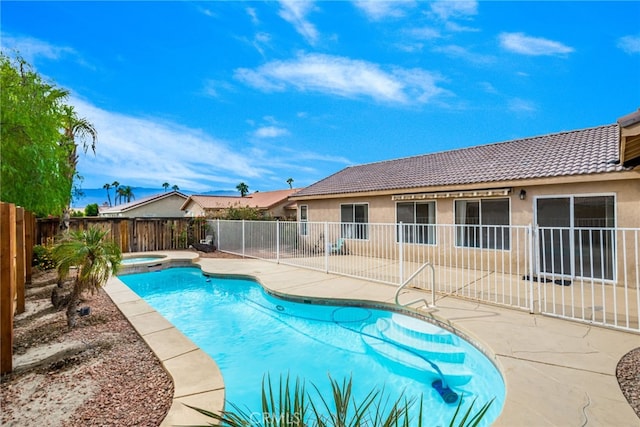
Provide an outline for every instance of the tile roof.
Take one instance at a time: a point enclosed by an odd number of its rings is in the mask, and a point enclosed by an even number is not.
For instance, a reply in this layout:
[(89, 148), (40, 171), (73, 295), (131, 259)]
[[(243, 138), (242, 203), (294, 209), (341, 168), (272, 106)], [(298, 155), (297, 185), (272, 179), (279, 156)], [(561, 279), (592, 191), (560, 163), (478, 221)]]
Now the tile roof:
[(616, 124), (571, 131), (423, 155), (348, 167), (299, 191), (294, 197), (326, 195), (427, 187), (487, 183), (539, 178), (612, 172), (626, 170), (619, 163), (619, 130)]
[(184, 209), (189, 201), (196, 203), (205, 209), (223, 209), (231, 207), (249, 207), (263, 209), (268, 209), (277, 204), (287, 200), (289, 196), (297, 192), (300, 189), (288, 189), (284, 190), (280, 190), (264, 192), (256, 192), (244, 197), (234, 196), (221, 196), (193, 195), (184, 203), (181, 209)]
[(165, 192), (141, 198), (128, 203), (121, 204), (109, 207), (103, 206), (99, 206), (99, 211), (102, 215), (102, 213), (114, 213), (127, 211), (155, 201), (159, 200), (175, 195), (179, 196), (186, 200), (188, 196), (178, 191), (172, 191), (170, 192)]

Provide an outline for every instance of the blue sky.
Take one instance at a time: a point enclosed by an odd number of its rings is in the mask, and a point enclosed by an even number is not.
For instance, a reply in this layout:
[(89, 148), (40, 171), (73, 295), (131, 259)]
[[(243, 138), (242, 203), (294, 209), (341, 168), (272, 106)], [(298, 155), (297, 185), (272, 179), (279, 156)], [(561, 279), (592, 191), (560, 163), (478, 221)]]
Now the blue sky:
[(233, 190), (242, 181), (254, 192), (288, 188), (287, 178), (293, 178), (295, 187), (307, 186), (348, 166), (612, 123), (640, 107), (640, 2), (468, 2), (378, 1), (186, 2), (94, 2), (1, 2), (1, 44), (4, 52), (15, 49), (46, 78), (71, 91), (70, 103), (96, 126), (99, 135), (96, 154), (82, 155), (79, 166), (84, 188), (99, 188), (116, 180), (125, 185), (159, 188), (164, 181), (189, 191)]

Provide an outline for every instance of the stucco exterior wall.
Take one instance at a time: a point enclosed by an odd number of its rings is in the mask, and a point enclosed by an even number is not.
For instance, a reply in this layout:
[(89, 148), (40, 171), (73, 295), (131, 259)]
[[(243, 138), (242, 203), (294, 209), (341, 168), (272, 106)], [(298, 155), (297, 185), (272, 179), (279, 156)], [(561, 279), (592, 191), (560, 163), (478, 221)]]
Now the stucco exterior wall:
[[(637, 179), (631, 179), (616, 181), (586, 182), (566, 184), (552, 184), (518, 187), (510, 187), (514, 190), (509, 195), (511, 211), (511, 225), (525, 225), (534, 224), (534, 204), (537, 197), (548, 196), (567, 196), (614, 195), (616, 202), (616, 223), (617, 227), (640, 228), (640, 172)], [(377, 196), (351, 197), (330, 199), (298, 201), (298, 206), (308, 205), (308, 221), (329, 222), (340, 222), (340, 204), (363, 203), (368, 204), (369, 223), (396, 223), (396, 202), (392, 200), (391, 195)], [(436, 199), (436, 224), (454, 224), (454, 205), (456, 198)], [(521, 188), (527, 192), (524, 200), (518, 199)], [(397, 194), (403, 194), (399, 190)]]
[(183, 215), (183, 216), (194, 217), (198, 217), (205, 216), (205, 212), (203, 208), (198, 204), (193, 202), (194, 201), (190, 201), (185, 207), (186, 208), (182, 211)]
[(186, 199), (177, 195), (174, 195), (128, 210), (117, 216), (133, 218), (134, 217), (184, 217), (184, 211), (180, 210), (180, 208)]

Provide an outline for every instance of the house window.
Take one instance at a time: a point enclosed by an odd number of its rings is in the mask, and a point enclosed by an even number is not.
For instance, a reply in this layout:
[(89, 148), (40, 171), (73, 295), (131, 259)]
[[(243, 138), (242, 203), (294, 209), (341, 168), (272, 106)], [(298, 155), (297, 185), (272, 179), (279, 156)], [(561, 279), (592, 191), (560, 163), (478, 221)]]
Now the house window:
[(397, 230), (396, 241), (399, 243), (401, 234), (403, 243), (430, 244), (435, 244), (436, 229), (435, 228), (435, 202), (431, 202), (404, 202), (396, 204)]
[(300, 234), (306, 236), (308, 233), (308, 223), (307, 225), (308, 217), (308, 206), (306, 205), (301, 205), (300, 208)]
[(510, 250), (509, 231), (509, 199), (500, 199), (462, 200), (455, 200), (456, 240), (456, 245), (463, 247), (473, 247), (487, 249), (501, 249)]
[(341, 207), (341, 237), (349, 239), (359, 239), (364, 240), (368, 239), (368, 204), (343, 204)]

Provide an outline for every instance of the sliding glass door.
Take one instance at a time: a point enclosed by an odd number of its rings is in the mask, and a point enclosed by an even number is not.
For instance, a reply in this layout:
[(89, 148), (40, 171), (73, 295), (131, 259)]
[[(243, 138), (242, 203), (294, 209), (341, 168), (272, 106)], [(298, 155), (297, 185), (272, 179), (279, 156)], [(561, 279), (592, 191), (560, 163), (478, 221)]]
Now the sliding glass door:
[(539, 227), (539, 272), (562, 276), (591, 278), (613, 280), (615, 269), (615, 201), (614, 196), (568, 196), (562, 197), (537, 198), (536, 203), (536, 220)]

